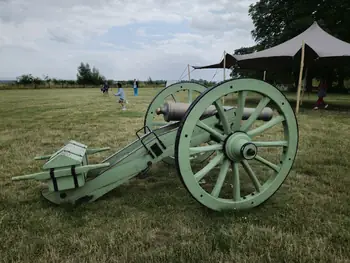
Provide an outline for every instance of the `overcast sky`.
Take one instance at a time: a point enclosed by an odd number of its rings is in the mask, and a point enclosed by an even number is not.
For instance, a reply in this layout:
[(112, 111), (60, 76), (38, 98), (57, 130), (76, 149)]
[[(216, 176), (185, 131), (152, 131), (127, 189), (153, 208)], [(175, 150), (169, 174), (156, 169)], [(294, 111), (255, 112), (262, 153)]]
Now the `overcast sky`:
[[(97, 67), (103, 75), (110, 79), (131, 79), (136, 78), (143, 80), (148, 78), (174, 80), (179, 79), (187, 65), (203, 65), (220, 62), (224, 50), (231, 53), (237, 48), (254, 44), (250, 31), (254, 28), (248, 13), (249, 5), (257, 1), (241, 0), (230, 1), (226, 0), (130, 0), (63, 0), (59, 1), (45, 0), (0, 0), (0, 79), (14, 78), (22, 74), (31, 74), (41, 77), (46, 73), (51, 77), (66, 79), (76, 79), (77, 68), (81, 61)], [(191, 73), (191, 77), (211, 80), (216, 70), (196, 70)], [(223, 73), (221, 68), (213, 80), (222, 80)]]

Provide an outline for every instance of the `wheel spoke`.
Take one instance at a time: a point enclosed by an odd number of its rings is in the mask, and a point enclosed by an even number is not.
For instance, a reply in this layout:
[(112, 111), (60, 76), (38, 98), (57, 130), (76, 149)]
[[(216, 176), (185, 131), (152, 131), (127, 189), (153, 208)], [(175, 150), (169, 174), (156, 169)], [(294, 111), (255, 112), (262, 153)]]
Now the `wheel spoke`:
[(279, 172), (280, 168), (279, 166), (272, 163), (262, 157), (258, 155), (256, 155), (255, 158), (256, 160), (272, 169), (277, 172)]
[(233, 168), (233, 197), (234, 201), (240, 201), (241, 197), (240, 190), (240, 183), (239, 170), (238, 163), (234, 162), (233, 164), (232, 162)]
[(222, 164), (221, 167), (218, 178), (214, 187), (211, 193), (214, 197), (218, 197), (220, 193), (224, 182), (227, 174), (230, 162), (228, 159), (225, 159)]
[(224, 153), (220, 153), (216, 155), (207, 165), (194, 175), (194, 176), (198, 183), (208, 172), (209, 172), (221, 161), (224, 155), (222, 154)]
[(245, 131), (246, 132), (257, 119), (259, 115), (266, 106), (270, 101), (270, 98), (266, 97), (263, 97), (260, 101), (258, 105), (255, 109), (255, 110), (251, 115), (243, 124), (241, 128), (241, 131)]
[(231, 131), (229, 123), (226, 117), (224, 108), (221, 101), (219, 100), (218, 100), (214, 103), (218, 113), (219, 117), (220, 120), (223, 126), (224, 132), (225, 134), (229, 134)]
[(177, 102), (176, 98), (172, 93), (171, 96), (173, 98), (174, 102)]
[(192, 101), (192, 94), (193, 94), (192, 90), (189, 89), (188, 92), (188, 103), (190, 103), (191, 105)]
[(243, 115), (244, 112), (245, 102), (247, 95), (248, 91), (240, 91), (238, 95), (238, 104), (235, 113), (236, 113), (235, 120), (233, 124), (232, 130), (234, 131), (238, 131), (240, 128)]
[(251, 167), (247, 160), (243, 160), (242, 163), (243, 166), (245, 170), (248, 174), (248, 175), (253, 183), (255, 188), (256, 188), (257, 192), (260, 192), (261, 189), (261, 185), (259, 181)]
[(205, 146), (191, 147), (189, 148), (190, 154), (190, 155), (205, 152), (218, 150), (222, 150), (223, 146), (222, 144), (214, 144), (212, 145)]
[(288, 142), (286, 141), (265, 141), (267, 142), (263, 141), (252, 141), (252, 143), (256, 145), (258, 147), (273, 147), (284, 146), (288, 146)]
[(272, 119), (259, 127), (256, 128), (247, 132), (247, 134), (251, 137), (253, 137), (260, 134), (268, 129), (269, 129), (278, 124), (284, 121), (286, 119), (282, 116), (279, 116)]
[(222, 141), (224, 141), (225, 140), (225, 136), (212, 128), (204, 123), (205, 122), (199, 121), (198, 120), (197, 126), (203, 129), (209, 133), (214, 137)]

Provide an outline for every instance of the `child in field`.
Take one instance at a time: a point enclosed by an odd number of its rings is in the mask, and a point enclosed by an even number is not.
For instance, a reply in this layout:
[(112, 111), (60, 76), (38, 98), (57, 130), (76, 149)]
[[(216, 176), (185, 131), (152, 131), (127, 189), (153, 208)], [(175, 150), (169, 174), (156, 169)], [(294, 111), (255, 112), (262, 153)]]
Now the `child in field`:
[(117, 86), (118, 87), (118, 91), (115, 95), (115, 96), (119, 96), (119, 102), (122, 106), (122, 110), (124, 111), (126, 110), (125, 103), (127, 103), (125, 96), (124, 90), (123, 89), (120, 83), (118, 83)]
[(108, 94), (108, 92), (109, 86), (107, 82), (105, 82), (102, 88), (101, 87), (101, 91), (104, 93), (102, 94)]

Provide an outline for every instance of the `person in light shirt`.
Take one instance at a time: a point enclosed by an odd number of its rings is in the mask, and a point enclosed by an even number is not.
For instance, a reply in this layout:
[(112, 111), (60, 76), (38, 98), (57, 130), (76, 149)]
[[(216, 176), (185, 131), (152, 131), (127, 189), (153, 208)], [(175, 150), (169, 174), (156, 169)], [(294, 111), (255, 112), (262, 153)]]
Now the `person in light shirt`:
[(126, 110), (125, 103), (127, 103), (124, 91), (120, 83), (117, 84), (118, 89), (117, 93), (113, 95), (118, 96), (119, 96), (119, 101), (118, 101), (122, 106), (122, 110), (124, 111)]

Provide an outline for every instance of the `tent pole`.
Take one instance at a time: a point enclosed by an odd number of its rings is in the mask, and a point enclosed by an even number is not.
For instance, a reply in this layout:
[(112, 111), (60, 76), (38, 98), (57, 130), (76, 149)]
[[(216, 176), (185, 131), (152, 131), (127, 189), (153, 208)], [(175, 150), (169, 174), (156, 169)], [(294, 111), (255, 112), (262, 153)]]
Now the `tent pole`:
[(189, 82), (191, 80), (190, 73), (190, 65), (188, 63), (188, 76)]
[(303, 70), (304, 64), (305, 46), (304, 40), (303, 39), (302, 44), (301, 59), (300, 63), (300, 67), (299, 78), (297, 94), (296, 109), (296, 114), (298, 114), (299, 110), (300, 93), (302, 81)]
[(226, 61), (226, 51), (224, 51), (224, 55), (223, 68), (223, 79), (225, 82), (226, 76), (225, 75)]
[[(223, 81), (225, 81), (226, 77), (225, 72), (226, 74), (226, 51), (224, 51), (224, 55), (223, 66)], [(223, 95), (222, 100), (223, 106), (224, 104), (225, 100)]]
[(303, 83), (303, 87), (300, 101), (300, 105), (302, 105), (304, 96), (307, 83), (308, 68), (305, 69), (305, 74)]

